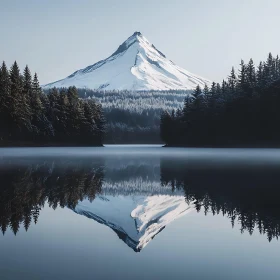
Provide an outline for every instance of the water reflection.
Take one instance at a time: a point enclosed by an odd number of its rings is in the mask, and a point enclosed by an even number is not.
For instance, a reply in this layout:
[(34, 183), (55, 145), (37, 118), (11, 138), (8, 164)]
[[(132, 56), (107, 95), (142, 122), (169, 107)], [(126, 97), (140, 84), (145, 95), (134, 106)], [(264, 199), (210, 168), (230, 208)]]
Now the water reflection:
[(193, 210), (214, 214), (221, 214), (227, 216), (233, 226), (238, 225), (242, 232), (247, 231), (251, 234), (256, 230), (267, 236), (269, 241), (279, 236), (280, 230), (280, 206), (278, 201), (280, 174), (277, 165), (263, 167), (254, 165), (241, 168), (237, 161), (234, 165), (209, 164), (209, 157), (206, 166), (203, 159), (194, 163), (190, 160), (176, 159), (167, 157), (141, 158), (120, 158), (116, 157), (108, 158), (101, 157), (93, 159), (58, 159), (54, 160), (44, 159), (21, 160), (11, 159), (0, 165), (0, 224), (3, 235), (10, 228), (16, 235), (19, 231), (21, 223), (27, 231), (32, 222), (38, 223), (40, 212), (46, 202), (53, 209), (66, 207), (78, 214), (77, 218), (81, 215), (108, 226), (131, 248), (137, 252), (141, 251), (146, 245), (170, 223)]
[(16, 235), (22, 222), (27, 232), (32, 220), (37, 224), (41, 209), (46, 203), (55, 210), (58, 206), (74, 208), (81, 200), (86, 198), (93, 202), (97, 193), (101, 191), (104, 174), (102, 162), (83, 162), (75, 161), (75, 164), (67, 162), (56, 161), (34, 162), (29, 163), (12, 161), (5, 166), (1, 165), (0, 172), (0, 224), (3, 235), (9, 226)]
[(197, 212), (204, 211), (205, 215), (212, 213), (213, 215), (220, 214), (227, 216), (233, 226), (238, 225), (242, 234), (246, 230), (252, 235), (254, 230), (258, 230), (261, 234), (265, 234), (270, 242), (274, 238), (278, 239), (280, 232), (280, 206), (279, 202), (280, 186), (280, 167), (275, 165), (253, 166), (249, 165), (240, 167), (238, 163), (232, 166), (214, 165), (212, 167), (208, 165), (204, 166), (203, 162), (199, 165), (194, 166), (186, 160), (180, 160), (172, 163), (168, 160), (161, 160), (161, 181), (163, 186), (171, 185), (173, 189), (178, 188), (184, 189), (186, 201), (193, 201)]

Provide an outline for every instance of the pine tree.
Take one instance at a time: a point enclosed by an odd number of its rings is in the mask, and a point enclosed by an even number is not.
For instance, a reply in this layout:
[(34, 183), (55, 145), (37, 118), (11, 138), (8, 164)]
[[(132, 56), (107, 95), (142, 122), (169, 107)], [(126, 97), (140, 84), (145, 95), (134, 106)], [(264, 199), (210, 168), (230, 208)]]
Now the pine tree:
[(222, 82), (221, 92), (222, 90), (222, 97), (225, 103), (226, 101), (227, 103), (228, 96), (228, 92), (229, 90), (227, 82), (224, 80)]
[(258, 89), (260, 90), (264, 88), (265, 84), (264, 79), (264, 67), (262, 62), (260, 62), (257, 70), (256, 76)]
[(24, 222), (24, 227), (26, 231), (27, 232), (32, 220), (31, 214), (29, 212), (25, 212), (27, 213), (24, 213), (24, 219), (23, 224)]
[(13, 120), (13, 124), (12, 133), (14, 139), (26, 139), (27, 131), (31, 131), (30, 112), (29, 110), (25, 110), (28, 108), (26, 97), (23, 93), (23, 79), (20, 73), (19, 67), (15, 61), (11, 68), (10, 73), (11, 91), (10, 89), (11, 102), (12, 106), (11, 107), (11, 115)]
[(37, 74), (35, 73), (31, 84), (30, 99), (31, 107), (32, 123), (34, 130), (34, 137), (38, 139), (43, 138), (43, 135), (46, 135), (46, 126), (49, 126), (44, 112), (44, 108), (42, 102), (42, 92), (38, 79)]
[(201, 103), (202, 105), (201, 98), (202, 91), (199, 85), (198, 84), (192, 95), (193, 97), (193, 107), (196, 111), (197, 110), (200, 108), (201, 108)]
[(83, 104), (84, 108), (83, 108), (85, 119), (85, 120), (82, 125), (82, 129), (84, 136), (85, 134), (88, 142), (89, 143), (94, 143), (95, 139), (95, 135), (97, 131), (97, 125), (94, 118), (95, 114), (94, 109), (89, 103), (91, 101), (85, 101)]
[(53, 130), (53, 135), (56, 140), (60, 140), (56, 138), (60, 138), (58, 136), (60, 130), (59, 119), (60, 110), (59, 101), (60, 98), (58, 90), (56, 88), (52, 88), (54, 89), (51, 89), (48, 95), (48, 100), (45, 102), (47, 109), (46, 113), (48, 118), (52, 124)]
[(74, 87), (69, 87), (67, 91), (67, 96), (69, 101), (68, 112), (68, 117), (69, 115), (68, 122), (68, 131), (70, 134), (74, 142), (79, 141), (80, 136), (81, 126), (82, 124), (85, 120), (83, 109), (83, 107), (80, 102), (79, 102), (77, 89)]
[(237, 86), (238, 88), (238, 95), (243, 97), (247, 89), (247, 85), (246, 72), (246, 66), (243, 60), (241, 60), (239, 73), (238, 78)]
[(24, 70), (23, 79), (23, 93), (30, 97), (31, 97), (32, 91), (32, 77), (29, 69), (27, 65), (26, 66)]
[(9, 125), (12, 121), (10, 111), (11, 106), (10, 89), (10, 85), (11, 87), (9, 76), (9, 72), (4, 61), (3, 61), (2, 65), (0, 69), (0, 140), (8, 139), (9, 135), (10, 125)]
[(215, 82), (213, 82), (211, 86), (210, 92), (209, 107), (210, 110), (212, 114), (214, 109), (215, 110), (216, 105), (217, 101), (217, 86)]
[(36, 73), (35, 72), (32, 82), (32, 89), (31, 94), (32, 102), (33, 112), (35, 115), (39, 115), (42, 113), (43, 107), (41, 100), (42, 90), (39, 83), (38, 78)]
[(47, 95), (45, 94), (41, 94), (40, 99), (42, 106), (42, 120), (39, 128), (40, 130), (41, 136), (40, 141), (50, 141), (51, 138), (54, 138), (55, 134), (54, 128), (49, 114), (51, 112), (49, 99)]
[(229, 95), (228, 95), (230, 99), (234, 99), (236, 96), (236, 90), (237, 80), (234, 68), (233, 66), (229, 77), (228, 78), (229, 91)]
[(0, 225), (3, 236), (4, 236), (4, 235), (6, 231), (8, 226), (7, 227), (7, 223), (3, 223), (3, 221)]
[[(4, 61), (3, 61), (2, 65), (0, 68), (0, 101), (1, 99), (0, 106), (2, 106), (7, 102), (7, 99), (10, 93), (10, 86), (9, 72)], [(7, 104), (6, 105), (7, 107)]]
[(224, 98), (222, 88), (220, 84), (218, 83), (217, 82), (216, 89), (216, 105), (218, 110), (221, 110), (224, 105)]
[(69, 87), (67, 90), (67, 95), (70, 103), (73, 104), (77, 103), (78, 97), (78, 92), (76, 88), (77, 87), (72, 86), (74, 87)]
[(248, 84), (247, 90), (249, 98), (253, 98), (256, 97), (256, 72), (253, 60), (251, 59), (250, 59), (246, 69), (246, 77)]
[(254, 88), (256, 85), (256, 75), (254, 63), (252, 59), (250, 59), (248, 64), (247, 66), (247, 70), (246, 75), (247, 73), (247, 79), (250, 86), (250, 88)]
[(266, 70), (265, 73), (266, 71), (266, 85), (268, 85), (272, 83), (275, 79), (275, 73), (274, 62), (273, 57), (271, 53), (269, 53), (265, 66)]
[(216, 86), (216, 94), (217, 98), (221, 98), (220, 97), (222, 93), (221, 87), (219, 83), (217, 83)]
[(24, 103), (24, 108), (26, 116), (30, 119), (31, 118), (32, 120), (32, 111), (31, 107), (32, 105), (31, 100), (32, 102), (32, 77), (29, 69), (27, 65), (24, 70), (23, 79), (23, 80), (22, 99)]
[(205, 106), (208, 108), (209, 107), (210, 99), (211, 98), (209, 88), (207, 84), (205, 84), (205, 86), (203, 90), (204, 98), (205, 102)]

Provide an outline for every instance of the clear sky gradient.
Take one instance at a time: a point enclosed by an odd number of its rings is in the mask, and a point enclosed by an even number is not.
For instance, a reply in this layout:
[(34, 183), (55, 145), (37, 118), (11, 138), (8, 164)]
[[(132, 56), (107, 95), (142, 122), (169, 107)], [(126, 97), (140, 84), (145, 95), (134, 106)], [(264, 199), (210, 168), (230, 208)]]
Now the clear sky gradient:
[(0, 0), (0, 60), (5, 60), (9, 67), (13, 61), (17, 60), (22, 69), (27, 63), (32, 70), (38, 73), (41, 84), (49, 83), (67, 76), (76, 70), (87, 66), (107, 57), (113, 53), (121, 43), (136, 31), (140, 31), (153, 44), (175, 63), (189, 71), (218, 82), (227, 77), (232, 65), (237, 67), (242, 57), (246, 61), (252, 57), (256, 63), (265, 59), (268, 53), (280, 54), (280, 0), (237, 0), (233, 1), (221, 0), (117, 0)]

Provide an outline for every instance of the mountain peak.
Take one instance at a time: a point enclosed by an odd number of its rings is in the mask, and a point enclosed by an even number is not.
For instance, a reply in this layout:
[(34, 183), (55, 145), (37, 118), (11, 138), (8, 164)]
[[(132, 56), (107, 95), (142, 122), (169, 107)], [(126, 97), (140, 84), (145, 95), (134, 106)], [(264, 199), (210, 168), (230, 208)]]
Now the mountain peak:
[(134, 33), (132, 36), (142, 36), (142, 33), (137, 31), (135, 32)]
[(120, 45), (116, 51), (109, 57), (85, 68), (77, 71), (64, 79), (45, 85), (44, 88), (77, 86), (75, 87), (80, 88), (115, 90), (130, 90), (134, 91), (149, 90), (194, 90), (199, 84), (202, 88), (206, 84), (210, 86), (211, 82), (208, 80), (195, 75), (176, 65), (170, 60), (143, 36), (141, 32), (137, 31)]
[[(131, 36), (119, 46), (117, 50), (111, 55), (114, 56), (118, 54), (123, 53), (125, 51), (136, 42), (140, 43), (140, 38), (143, 39), (143, 34), (142, 36), (141, 32), (135, 31), (137, 32), (134, 32), (132, 36)], [(148, 42), (147, 39), (146, 41)]]

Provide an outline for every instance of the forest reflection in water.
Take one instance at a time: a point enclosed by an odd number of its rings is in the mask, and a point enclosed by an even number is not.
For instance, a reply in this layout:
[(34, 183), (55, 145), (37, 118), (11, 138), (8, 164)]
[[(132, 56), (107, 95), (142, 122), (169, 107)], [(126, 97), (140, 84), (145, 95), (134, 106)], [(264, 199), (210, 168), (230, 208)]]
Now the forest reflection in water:
[[(208, 215), (222, 214), (228, 218), (232, 226), (239, 227), (242, 233), (246, 231), (252, 234), (257, 231), (266, 236), (269, 241), (280, 236), (280, 209), (279, 200), (280, 168), (277, 164), (261, 166), (249, 165), (229, 164), (225, 166), (223, 163), (207, 164), (203, 160), (194, 162), (188, 159), (170, 157), (142, 158), (99, 158), (38, 159), (25, 160), (13, 158), (0, 164), (0, 224), (3, 235), (9, 228), (16, 235), (19, 231), (22, 224), (27, 232), (31, 223), (38, 223), (40, 212), (46, 203), (54, 209), (58, 207), (67, 207), (77, 212), (77, 205), (82, 201), (93, 202), (97, 196), (104, 198), (109, 195), (114, 197), (123, 196), (147, 195), (151, 196), (181, 194), (189, 206)], [(128, 240), (121, 236), (120, 232), (113, 228), (124, 241), (135, 250), (135, 245), (128, 244)]]

